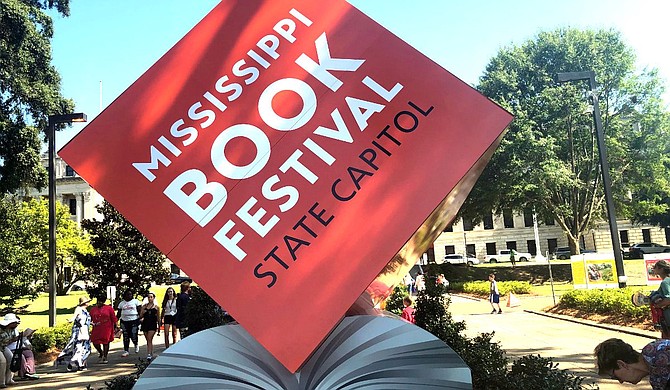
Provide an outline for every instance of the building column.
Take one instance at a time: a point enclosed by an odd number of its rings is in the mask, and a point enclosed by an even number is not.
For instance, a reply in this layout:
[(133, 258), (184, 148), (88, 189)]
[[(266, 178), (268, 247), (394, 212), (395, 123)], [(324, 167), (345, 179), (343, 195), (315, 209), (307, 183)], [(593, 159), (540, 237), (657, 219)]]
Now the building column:
[(78, 225), (80, 225), (82, 220), (83, 220), (84, 215), (85, 193), (81, 192), (82, 193), (77, 193), (75, 194), (76, 200), (76, 221)]

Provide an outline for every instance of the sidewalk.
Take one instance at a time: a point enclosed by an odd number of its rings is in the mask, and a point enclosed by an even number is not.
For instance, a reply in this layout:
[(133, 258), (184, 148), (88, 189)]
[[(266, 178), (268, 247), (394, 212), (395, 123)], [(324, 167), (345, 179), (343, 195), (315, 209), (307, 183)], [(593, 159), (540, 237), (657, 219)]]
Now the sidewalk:
[[(140, 352), (135, 355), (133, 343), (130, 347), (130, 355), (122, 358), (123, 346), (121, 339), (117, 339), (110, 345), (109, 364), (98, 364), (98, 354), (93, 347), (88, 362), (88, 370), (67, 373), (66, 364), (62, 364), (57, 367), (53, 367), (53, 362), (39, 365), (36, 369), (39, 380), (16, 380), (17, 384), (8, 387), (8, 389), (85, 389), (89, 384), (94, 389), (105, 388), (105, 381), (109, 381), (118, 376), (130, 374), (135, 371), (134, 364), (138, 362), (140, 358), (146, 360), (147, 354), (145, 337), (140, 333), (139, 338)], [(164, 351), (163, 333), (154, 337), (154, 354), (158, 355)]]
[[(521, 311), (532, 314), (561, 320), (592, 327), (615, 331), (631, 335), (652, 339), (657, 339), (660, 335), (660, 331), (654, 331), (625, 326), (597, 322), (586, 319), (573, 317), (566, 315), (557, 314), (545, 312), (544, 309), (550, 308), (554, 306), (554, 299), (550, 296), (537, 296), (523, 295), (519, 294), (514, 296), (521, 302), (518, 306), (512, 307), (507, 307), (507, 296), (501, 297), (501, 306), (504, 312), (517, 312)], [(465, 295), (453, 294), (452, 296), (462, 299), (483, 302), (489, 302), (485, 299), (478, 298)], [(556, 296), (556, 302), (560, 301), (560, 296)]]

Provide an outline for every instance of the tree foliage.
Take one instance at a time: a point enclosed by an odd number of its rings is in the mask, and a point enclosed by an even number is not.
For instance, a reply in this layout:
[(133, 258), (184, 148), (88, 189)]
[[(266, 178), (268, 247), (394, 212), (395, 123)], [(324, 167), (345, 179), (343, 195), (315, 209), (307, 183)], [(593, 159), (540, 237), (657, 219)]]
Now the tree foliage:
[[(48, 240), (49, 234), (47, 201), (42, 199), (31, 199), (25, 202), (5, 195), (0, 201), (0, 259), (0, 303), (11, 306), (19, 298), (23, 296), (35, 297), (46, 287), (48, 276)], [(68, 210), (64, 205), (56, 202), (56, 235), (57, 293), (65, 294), (76, 280), (81, 280), (83, 268), (76, 260), (77, 254), (92, 252), (87, 238), (70, 217)], [(65, 267), (70, 267), (71, 271), (69, 279), (65, 278)]]
[(52, 19), (45, 13), (47, 9), (53, 8), (66, 17), (69, 13), (69, 0), (0, 0), (0, 193), (10, 193), (20, 189), (45, 187), (46, 179), (46, 171), (41, 164), (40, 153), (41, 146), (40, 131), (46, 129), (48, 115), (70, 113), (74, 106), (72, 101), (64, 98), (60, 92), (60, 77), (57, 71), (51, 64), (51, 53), (50, 40), (53, 34)]
[(94, 252), (80, 257), (81, 262), (87, 269), (87, 280), (94, 283), (89, 292), (94, 293), (109, 286), (116, 286), (121, 292), (129, 288), (136, 293), (145, 294), (149, 289), (152, 283), (162, 283), (169, 280), (169, 269), (164, 266), (165, 256), (112, 206), (106, 201), (95, 208), (103, 217), (102, 221), (94, 220), (82, 220), (82, 227), (89, 233)]
[[(578, 240), (595, 222), (604, 218), (604, 197), (593, 116), (589, 107), (589, 82), (557, 83), (557, 73), (594, 70), (599, 85), (596, 94), (602, 116), (616, 208), (618, 217), (630, 217), (638, 199), (630, 196), (643, 188), (656, 188), (665, 181), (665, 189), (670, 168), (667, 163), (668, 118), (661, 99), (663, 86), (655, 70), (635, 74), (635, 55), (615, 31), (581, 31), (573, 29), (562, 29), (551, 32), (544, 32), (522, 45), (503, 48), (489, 63), (478, 87), (481, 92), (511, 112), (516, 117), (461, 211), (461, 217), (479, 222), (486, 210), (500, 213), (504, 210), (535, 210), (543, 220), (553, 219), (565, 232), (574, 251)], [(651, 202), (658, 204), (659, 199), (655, 198)]]

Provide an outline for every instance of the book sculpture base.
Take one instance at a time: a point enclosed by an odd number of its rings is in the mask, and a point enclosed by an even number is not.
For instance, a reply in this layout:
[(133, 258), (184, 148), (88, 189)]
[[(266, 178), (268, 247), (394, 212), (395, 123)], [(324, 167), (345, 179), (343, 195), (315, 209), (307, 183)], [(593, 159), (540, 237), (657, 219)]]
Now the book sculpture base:
[(302, 367), (297, 373), (291, 373), (257, 342), (240, 325), (228, 325), (210, 329), (192, 335), (169, 348), (146, 369), (135, 386), (134, 390), (165, 389), (262, 389), (266, 390), (367, 389), (472, 389), (470, 370), (457, 354), (443, 342), (421, 328), (395, 318), (363, 315), (345, 318)]

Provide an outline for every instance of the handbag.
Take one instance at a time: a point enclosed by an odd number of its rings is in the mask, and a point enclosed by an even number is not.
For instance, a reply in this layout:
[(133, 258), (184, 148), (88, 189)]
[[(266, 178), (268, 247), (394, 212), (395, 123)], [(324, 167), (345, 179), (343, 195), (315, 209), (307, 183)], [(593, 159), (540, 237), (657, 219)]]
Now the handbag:
[(14, 350), (10, 364), (10, 370), (13, 372), (17, 372), (20, 370), (22, 362), (23, 338), (23, 332), (18, 334), (17, 348)]

